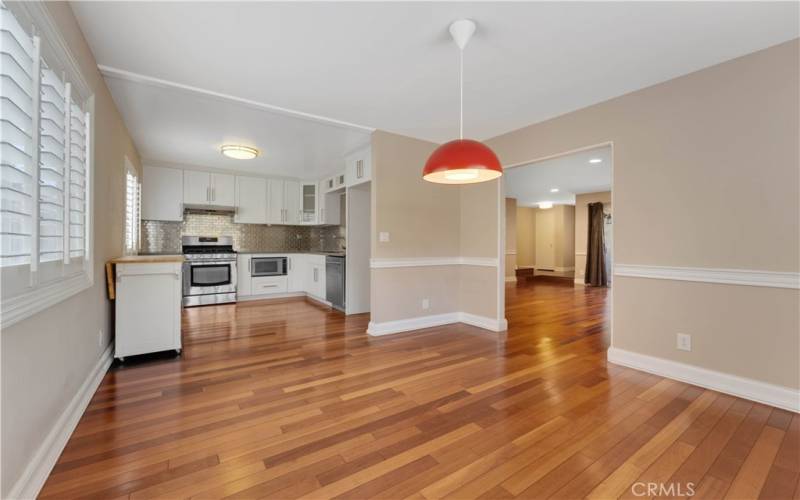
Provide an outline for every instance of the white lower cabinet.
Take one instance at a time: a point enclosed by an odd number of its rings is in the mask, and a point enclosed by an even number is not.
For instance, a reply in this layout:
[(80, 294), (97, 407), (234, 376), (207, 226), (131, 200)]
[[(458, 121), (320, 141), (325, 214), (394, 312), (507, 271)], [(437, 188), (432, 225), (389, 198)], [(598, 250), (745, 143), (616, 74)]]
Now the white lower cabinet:
[(170, 350), (181, 350), (181, 319), (182, 282), (181, 278), (182, 266), (181, 262), (142, 263), (116, 264), (115, 279), (115, 323), (116, 327), (115, 350), (114, 358), (123, 358), (128, 356)]
[(306, 254), (290, 254), (287, 260), (288, 292), (305, 292), (305, 281), (307, 262), (306, 264)]
[(305, 292), (315, 298), (325, 300), (326, 293), (325, 276), (325, 255), (312, 255), (308, 255), (308, 260)]
[(237, 297), (244, 297), (252, 295), (251, 279), (250, 262), (252, 255), (248, 254), (239, 254), (237, 260)]
[(266, 276), (252, 277), (251, 282), (251, 289), (252, 295), (260, 295), (280, 293), (287, 293), (288, 278), (285, 276)]
[[(304, 293), (318, 300), (326, 301), (326, 261), (324, 255), (312, 254), (239, 254), (237, 263), (238, 269), (237, 297), (241, 298), (265, 296), (276, 294), (300, 294)], [(287, 274), (283, 276), (252, 277), (250, 273), (250, 262), (252, 258), (266, 256), (287, 256)]]

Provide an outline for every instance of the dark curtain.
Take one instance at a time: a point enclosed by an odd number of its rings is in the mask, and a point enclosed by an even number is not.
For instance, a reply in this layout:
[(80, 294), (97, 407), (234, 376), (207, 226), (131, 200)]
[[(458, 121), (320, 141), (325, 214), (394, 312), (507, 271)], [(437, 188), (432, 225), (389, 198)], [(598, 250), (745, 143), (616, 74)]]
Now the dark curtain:
[(603, 204), (599, 202), (588, 204), (588, 224), (587, 247), (587, 253), (585, 273), (585, 284), (595, 286), (608, 286), (608, 279), (606, 265), (606, 251), (604, 237), (604, 221)]

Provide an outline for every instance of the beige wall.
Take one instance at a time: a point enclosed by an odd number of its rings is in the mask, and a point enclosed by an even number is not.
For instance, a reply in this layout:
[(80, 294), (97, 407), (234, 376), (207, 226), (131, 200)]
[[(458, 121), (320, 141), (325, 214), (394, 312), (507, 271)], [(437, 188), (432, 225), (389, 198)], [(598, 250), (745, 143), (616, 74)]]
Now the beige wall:
[[(473, 186), (440, 185), (424, 181), (421, 176), (421, 170), (436, 144), (377, 130), (372, 137), (372, 210), (373, 216), (372, 257), (379, 259), (450, 257), (497, 258), (499, 239), (497, 232), (498, 210), (495, 201), (499, 187), (497, 181)], [(496, 317), (498, 310), (497, 269), (493, 267), (448, 265), (383, 269), (371, 269), (371, 321), (377, 323), (445, 313), (460, 312)], [(390, 242), (378, 242), (379, 232), (389, 232)], [(430, 309), (422, 309), (422, 299), (430, 300)]]
[[(501, 186), (499, 180), (476, 184), (459, 186), (460, 196), (460, 238), (459, 255), (465, 257), (498, 259), (497, 264), (501, 263), (499, 253), (500, 237), (497, 226), (497, 219), (502, 216), (496, 201), (500, 195)], [(460, 295), (459, 307), (461, 312), (495, 318), (502, 312), (502, 303), (504, 296), (504, 289), (498, 289), (498, 267), (461, 266)]]
[(610, 190), (605, 192), (589, 193), (576, 195), (575, 216), (575, 277), (576, 281), (584, 282), (585, 274), (588, 228), (588, 204), (595, 202), (602, 202), (604, 206), (604, 211), (612, 214), (611, 203), (612, 198)]
[[(95, 95), (94, 203), (94, 286), (28, 319), (2, 331), (2, 495), (4, 499), (26, 465), (85, 380), (110, 342), (112, 329), (109, 303), (106, 298), (103, 264), (107, 259), (121, 254), (123, 238), (124, 193), (124, 155), (128, 156), (138, 170), (140, 164), (137, 153), (68, 4), (52, 2), (47, 7)], [(103, 336), (98, 343), (99, 330)]]
[(517, 260), (517, 200), (514, 198), (505, 198), (506, 225), (505, 260), (505, 278), (513, 278), (516, 276)]
[[(613, 142), (614, 168), (614, 263), (795, 272), (800, 271), (800, 125), (798, 120), (800, 77), (800, 43), (795, 40), (488, 140), (505, 165), (513, 165), (603, 143)], [(794, 388), (800, 387), (798, 290), (719, 285), (636, 278), (616, 279), (613, 297), (614, 325), (612, 346)], [(693, 351), (688, 353), (674, 349), (677, 331), (693, 335)], [(757, 345), (757, 357), (748, 349)]]
[(535, 236), (536, 226), (535, 211), (538, 209), (531, 207), (524, 207), (518, 206), (516, 218), (517, 238), (517, 263), (518, 267), (531, 268), (535, 266)]

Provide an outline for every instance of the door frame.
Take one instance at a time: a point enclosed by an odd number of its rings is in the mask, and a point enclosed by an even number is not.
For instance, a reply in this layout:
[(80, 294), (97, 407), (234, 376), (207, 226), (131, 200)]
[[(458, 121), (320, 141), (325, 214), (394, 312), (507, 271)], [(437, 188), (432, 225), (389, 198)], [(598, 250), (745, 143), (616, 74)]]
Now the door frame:
[[(498, 183), (498, 269), (497, 289), (498, 305), (498, 320), (507, 325), (507, 320), (505, 316), (505, 259), (506, 237), (505, 223), (506, 217), (505, 189), (506, 177), (504, 174)], [(564, 151), (559, 153), (531, 159), (503, 166), (504, 172), (511, 169), (529, 165), (552, 159), (606, 146), (611, 147), (611, 202), (613, 211), (617, 212), (615, 196), (616, 196), (615, 183), (615, 149), (613, 141), (606, 141)], [(611, 293), (609, 307), (609, 346), (613, 344), (614, 318), (614, 294)], [(614, 260), (617, 253), (615, 247), (616, 237), (611, 242), (612, 261), (609, 273), (613, 277)], [(613, 222), (616, 226), (617, 220), (614, 216)]]

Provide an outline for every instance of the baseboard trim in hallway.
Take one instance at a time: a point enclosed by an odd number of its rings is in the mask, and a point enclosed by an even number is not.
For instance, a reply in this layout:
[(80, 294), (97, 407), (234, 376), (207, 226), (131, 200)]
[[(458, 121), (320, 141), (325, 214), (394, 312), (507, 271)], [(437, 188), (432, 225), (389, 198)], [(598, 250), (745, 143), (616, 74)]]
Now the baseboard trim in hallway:
[(24, 470), (21, 476), (9, 491), (8, 498), (28, 499), (37, 497), (70, 438), (113, 361), (113, 342), (105, 350), (75, 395), (60, 416)]
[(709, 389), (791, 411), (800, 414), (800, 391), (751, 379), (707, 369), (670, 360), (650, 356), (612, 347), (608, 349), (607, 358), (609, 362)]
[(507, 320), (500, 321), (493, 318), (462, 312), (456, 312), (434, 315), (422, 316), (413, 318), (376, 323), (371, 321), (368, 326), (367, 333), (373, 336), (381, 336), (456, 323), (460, 322), (495, 332), (505, 331), (507, 328)]

